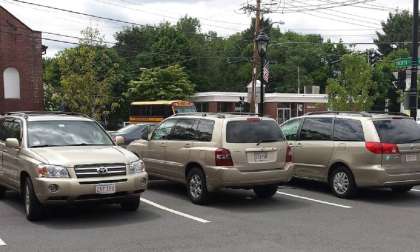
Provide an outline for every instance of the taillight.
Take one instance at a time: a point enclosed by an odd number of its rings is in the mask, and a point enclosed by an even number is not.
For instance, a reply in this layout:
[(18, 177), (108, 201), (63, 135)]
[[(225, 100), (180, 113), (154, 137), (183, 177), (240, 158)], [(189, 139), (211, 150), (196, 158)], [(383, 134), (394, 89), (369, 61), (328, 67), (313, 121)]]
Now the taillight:
[(215, 151), (215, 165), (218, 166), (233, 166), (233, 162), (230, 151), (228, 149), (220, 148)]
[(373, 153), (378, 154), (395, 154), (399, 153), (399, 150), (397, 145), (395, 144), (386, 143), (372, 142), (366, 142), (365, 145), (367, 150), (368, 150)]
[(288, 163), (293, 161), (293, 159), (292, 150), (290, 146), (287, 146), (286, 158), (286, 162), (288, 162)]

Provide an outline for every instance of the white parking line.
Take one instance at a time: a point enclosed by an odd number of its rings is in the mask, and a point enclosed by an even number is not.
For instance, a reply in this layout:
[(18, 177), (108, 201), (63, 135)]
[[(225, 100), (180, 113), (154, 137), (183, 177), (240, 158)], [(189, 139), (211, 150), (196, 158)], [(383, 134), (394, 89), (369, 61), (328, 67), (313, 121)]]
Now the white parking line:
[(411, 191), (418, 192), (420, 192), (420, 190), (416, 189), (411, 189)]
[(4, 246), (7, 245), (0, 237), (0, 246)]
[(144, 198), (141, 198), (141, 201), (145, 203), (155, 207), (169, 212), (180, 216), (194, 220), (201, 223), (209, 223), (212, 222), (198, 217), (197, 217), (184, 213), (169, 208), (156, 203), (151, 201)]
[(349, 209), (353, 207), (351, 206), (343, 205), (329, 202), (315, 199), (310, 198), (293, 194), (286, 193), (278, 191), (277, 192), (277, 193), (283, 195), (296, 198), (310, 201), (315, 202), (322, 204), (338, 207)]

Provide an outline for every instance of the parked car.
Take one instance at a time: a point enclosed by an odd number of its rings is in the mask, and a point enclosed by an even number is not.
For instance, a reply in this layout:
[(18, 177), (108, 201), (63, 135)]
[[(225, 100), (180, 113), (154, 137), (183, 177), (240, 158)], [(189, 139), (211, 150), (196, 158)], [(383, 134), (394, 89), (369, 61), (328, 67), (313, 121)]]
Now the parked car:
[(293, 118), (281, 125), (282, 130), (292, 148), (295, 165), (294, 176), (300, 178), (316, 180), (328, 183), (333, 193), (338, 197), (349, 198), (355, 195), (359, 187), (389, 187), (396, 192), (406, 192), (416, 185), (420, 185), (420, 128), (413, 119), (401, 114), (390, 114), (331, 112), (321, 112), (306, 115), (301, 117)]
[(246, 116), (223, 114), (194, 113), (187, 115), (176, 115), (165, 120), (144, 140), (134, 141), (128, 146), (128, 150), (133, 151), (145, 159), (147, 172), (152, 176), (186, 184), (188, 195), (192, 202), (198, 204), (205, 204), (209, 197), (209, 193), (222, 188), (236, 188), (253, 189), (257, 196), (263, 198), (271, 197), (276, 193), (278, 185), (287, 182), (291, 179), (293, 164), (290, 150), (278, 125), (273, 119), (253, 116)]
[[(33, 221), (44, 217), (44, 206), (51, 204), (64, 203), (74, 203), (90, 201), (119, 203), (124, 210), (137, 210), (140, 202), (140, 194), (145, 191), (148, 179), (143, 162), (134, 154), (114, 144), (109, 136), (96, 121), (80, 115), (57, 112), (15, 112), (0, 118), (0, 198), (5, 196), (5, 191), (9, 189), (17, 191), (23, 196), (26, 216), (29, 220)], [(121, 142), (121, 138), (117, 138), (117, 142)]]
[(151, 124), (143, 123), (141, 124), (131, 124), (118, 130), (119, 131), (113, 131), (109, 132), (112, 137), (112, 138), (115, 142), (116, 137), (119, 136), (124, 140), (124, 145), (129, 145), (132, 141), (140, 139), (143, 134), (152, 130), (156, 125), (157, 124)]

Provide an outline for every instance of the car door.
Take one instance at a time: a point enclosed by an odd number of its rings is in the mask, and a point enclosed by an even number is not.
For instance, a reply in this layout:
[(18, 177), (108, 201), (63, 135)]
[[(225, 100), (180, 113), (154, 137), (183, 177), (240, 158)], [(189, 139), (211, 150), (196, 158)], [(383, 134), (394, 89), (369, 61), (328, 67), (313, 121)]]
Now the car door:
[(168, 119), (159, 125), (153, 132), (149, 141), (147, 141), (147, 145), (143, 152), (143, 156), (147, 171), (154, 174), (159, 175), (165, 175), (166, 157), (166, 149), (167, 145), (168, 137), (171, 132), (173, 127), (176, 123), (176, 119)]
[(324, 180), (323, 175), (325, 170), (328, 169), (329, 162), (334, 148), (334, 144), (332, 138), (333, 117), (322, 117), (320, 118), (308, 117), (304, 119), (299, 135), (298, 139), (293, 149), (293, 159), (295, 163), (295, 176), (309, 178), (319, 180)]
[[(2, 158), (3, 160), (3, 167), (5, 183), (12, 187), (17, 188), (19, 184), (19, 171), (20, 167), (19, 162), (20, 148), (9, 148), (4, 145)], [(22, 141), (22, 122), (17, 119), (6, 119), (3, 125), (5, 129), (6, 135), (5, 134), (6, 139), (9, 138), (17, 138), (20, 144)]]
[(193, 140), (195, 136), (195, 129), (197, 120), (189, 118), (179, 118), (171, 133), (166, 144), (166, 159), (165, 174), (175, 179), (184, 181), (185, 177), (184, 168), (186, 164), (190, 159), (190, 150), (192, 146)]

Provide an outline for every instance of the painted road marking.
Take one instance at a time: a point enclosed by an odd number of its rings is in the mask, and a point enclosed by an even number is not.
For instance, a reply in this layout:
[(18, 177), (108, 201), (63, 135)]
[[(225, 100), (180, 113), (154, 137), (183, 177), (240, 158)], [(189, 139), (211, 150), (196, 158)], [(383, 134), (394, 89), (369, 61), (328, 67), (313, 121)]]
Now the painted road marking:
[(198, 217), (197, 217), (172, 209), (169, 208), (156, 203), (152, 201), (148, 200), (144, 198), (141, 198), (141, 201), (145, 203), (155, 207), (169, 212), (180, 216), (194, 220), (201, 223), (209, 223), (212, 222)]
[(277, 193), (283, 195), (295, 198), (306, 200), (318, 203), (332, 206), (349, 209), (353, 207), (351, 206), (343, 205), (329, 202), (315, 199), (311, 198), (288, 193), (277, 191)]
[(411, 189), (411, 191), (418, 192), (420, 192), (420, 190), (416, 189)]
[(0, 237), (0, 246), (4, 246), (7, 245)]

